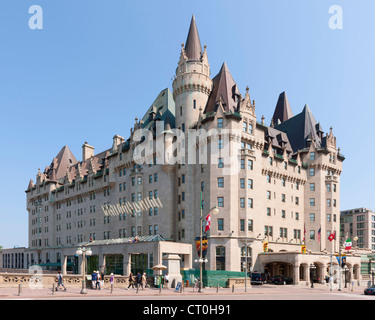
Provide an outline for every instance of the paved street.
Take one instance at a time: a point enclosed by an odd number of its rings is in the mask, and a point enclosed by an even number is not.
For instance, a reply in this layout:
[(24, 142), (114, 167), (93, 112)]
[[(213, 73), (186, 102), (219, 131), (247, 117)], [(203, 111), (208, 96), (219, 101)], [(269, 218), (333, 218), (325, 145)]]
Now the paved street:
[(98, 290), (87, 289), (87, 295), (80, 294), (80, 288), (76, 287), (68, 287), (66, 292), (60, 291), (52, 293), (51, 288), (32, 289), (27, 286), (22, 287), (22, 292), (20, 296), (18, 294), (18, 287), (6, 288), (0, 288), (0, 300), (15, 300), (24, 299), (31, 300), (103, 300), (156, 300), (160, 301), (165, 300), (259, 300), (359, 300), (375, 300), (375, 296), (367, 296), (363, 294), (364, 287), (360, 287), (348, 288), (342, 288), (342, 291), (338, 291), (336, 287), (332, 292), (327, 285), (317, 285), (313, 288), (306, 286), (297, 286), (287, 285), (285, 286), (267, 285), (249, 287), (246, 293), (243, 287), (234, 288), (233, 293), (231, 288), (219, 288), (218, 293), (216, 288), (206, 288), (203, 293), (198, 293), (191, 288), (185, 288), (184, 292), (180, 293), (176, 292), (172, 289), (162, 289), (161, 292), (157, 289), (146, 289), (137, 291), (133, 289), (127, 290), (123, 288), (114, 288), (112, 294), (109, 288)]

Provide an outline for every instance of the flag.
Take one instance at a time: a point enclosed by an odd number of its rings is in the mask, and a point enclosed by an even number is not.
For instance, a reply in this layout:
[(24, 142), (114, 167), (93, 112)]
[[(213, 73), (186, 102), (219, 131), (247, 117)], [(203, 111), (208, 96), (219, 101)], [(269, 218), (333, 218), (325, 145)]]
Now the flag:
[[(207, 237), (203, 236), (202, 239), (202, 258), (206, 258), (205, 257), (207, 253), (208, 245), (208, 241)], [(202, 238), (198, 237), (196, 239), (196, 247), (198, 255), (199, 258), (200, 256), (200, 245), (201, 239)]]
[(318, 231), (317, 238), (319, 243), (320, 243), (321, 235), (321, 227)]
[(205, 217), (206, 223), (205, 232), (206, 232), (210, 229), (211, 219), (211, 214), (209, 213), (206, 218)]
[(306, 229), (304, 224), (304, 232), (303, 241), (305, 242)]
[(345, 243), (345, 250), (350, 250), (352, 246), (352, 244), (351, 239), (347, 239)]
[(328, 238), (331, 243), (335, 238), (335, 230), (334, 233), (331, 234)]

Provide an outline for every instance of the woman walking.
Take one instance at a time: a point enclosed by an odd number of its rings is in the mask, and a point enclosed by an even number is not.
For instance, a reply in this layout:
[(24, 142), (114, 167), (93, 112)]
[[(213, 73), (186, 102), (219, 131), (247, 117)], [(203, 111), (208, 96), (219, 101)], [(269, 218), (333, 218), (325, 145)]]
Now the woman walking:
[(129, 279), (129, 285), (127, 289), (128, 291), (131, 285), (134, 290), (134, 280), (133, 275), (134, 274), (130, 273), (129, 277), (128, 281)]

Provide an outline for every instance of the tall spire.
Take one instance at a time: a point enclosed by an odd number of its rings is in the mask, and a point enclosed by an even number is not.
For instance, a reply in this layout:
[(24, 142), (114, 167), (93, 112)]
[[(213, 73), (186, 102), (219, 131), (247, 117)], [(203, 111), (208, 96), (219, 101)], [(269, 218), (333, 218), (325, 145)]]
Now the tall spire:
[(224, 62), (219, 72), (213, 80), (213, 88), (207, 103), (204, 113), (211, 112), (216, 112), (217, 106), (220, 101), (225, 105), (224, 108), (226, 112), (230, 112), (237, 111), (237, 106), (239, 99), (240, 93), (236, 84), (228, 68), (226, 63)]
[(272, 120), (274, 126), (275, 125), (284, 122), (293, 117), (293, 115), (287, 96), (285, 91), (280, 94), (275, 110)]
[(203, 52), (197, 28), (194, 15), (193, 15), (188, 35), (186, 42), (185, 49), (188, 59), (188, 61), (200, 61), (203, 54)]

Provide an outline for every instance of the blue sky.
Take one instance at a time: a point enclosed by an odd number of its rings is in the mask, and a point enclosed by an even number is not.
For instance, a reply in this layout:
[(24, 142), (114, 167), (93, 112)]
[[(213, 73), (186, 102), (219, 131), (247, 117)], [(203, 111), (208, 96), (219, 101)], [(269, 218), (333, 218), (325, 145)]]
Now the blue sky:
[[(185, 42), (192, 14), (195, 14), (202, 45), (206, 44), (213, 77), (217, 74), (223, 62), (227, 64), (242, 94), (249, 85), (252, 99), (256, 100), (256, 113), (259, 119), (263, 114), (269, 124), (280, 92), (286, 91), (294, 114), (300, 113), (307, 103), (326, 133), (331, 125), (342, 152), (346, 157), (341, 182), (341, 209), (365, 206), (375, 210), (373, 187), (375, 150), (370, 145), (374, 114), (373, 97), (375, 82), (374, 1), (310, 0), (221, 1), (217, 0), (196, 1), (162, 0), (155, 1), (95, 0), (26, 0), (3, 0), (1, 5), (0, 34), (2, 45), (0, 52), (0, 105), (2, 118), (0, 130), (2, 181), (0, 185), (0, 244), (4, 247), (27, 246), (28, 219), (25, 193), (29, 180), (35, 178), (38, 168), (44, 169), (64, 145), (68, 145), (78, 160), (81, 160), (81, 146), (86, 140), (99, 152), (111, 147), (113, 135), (118, 134), (127, 138), (135, 117), (141, 117), (161, 90), (172, 87), (171, 81), (179, 58), (181, 43)], [(28, 12), (30, 5), (40, 5), (43, 10), (43, 30), (30, 30), (28, 21), (31, 16)], [(330, 5), (340, 5), (343, 10), (343, 30), (333, 30), (328, 27)]]

